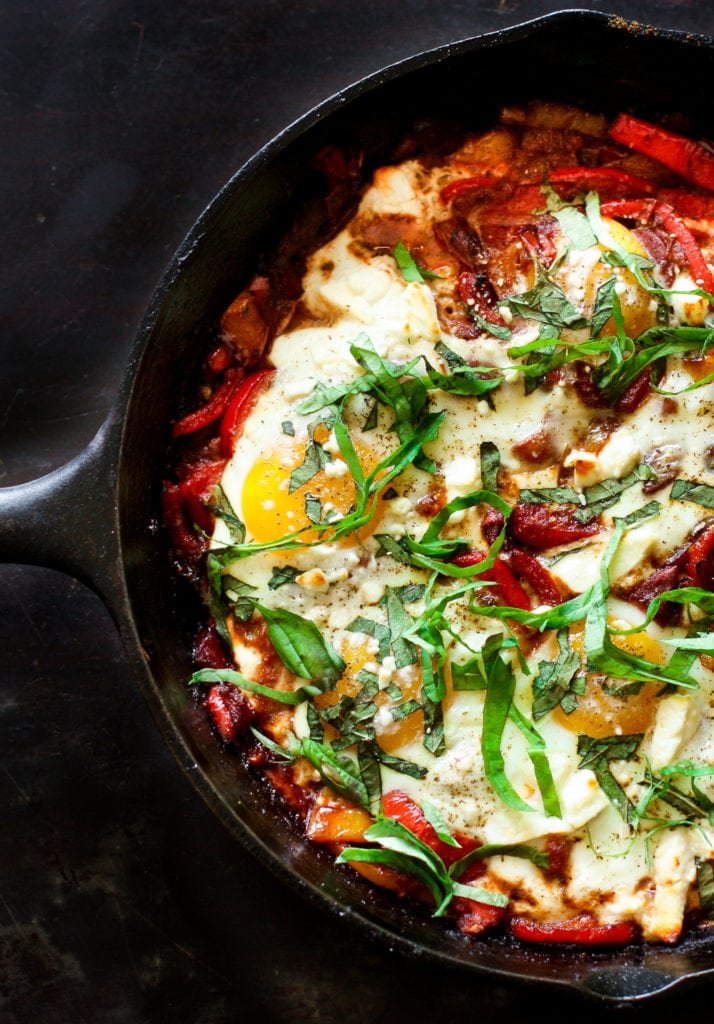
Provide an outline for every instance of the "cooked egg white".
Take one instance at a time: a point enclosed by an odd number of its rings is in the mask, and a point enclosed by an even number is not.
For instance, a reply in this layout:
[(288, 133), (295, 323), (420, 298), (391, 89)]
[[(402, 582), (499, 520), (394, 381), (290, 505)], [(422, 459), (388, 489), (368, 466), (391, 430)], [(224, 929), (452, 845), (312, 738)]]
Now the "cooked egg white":
[[(485, 690), (449, 692), (444, 703), (445, 751), (437, 757), (424, 746), (423, 715), (416, 711), (399, 723), (391, 714), (387, 687), (398, 684), (403, 698), (420, 698), (421, 678), (416, 664), (398, 666), (391, 654), (381, 657), (378, 640), (350, 625), (360, 618), (388, 627), (384, 597), (389, 589), (428, 582), (430, 571), (397, 561), (382, 551), (378, 535), (421, 537), (435, 511), (423, 511), (430, 495), (440, 491), (442, 504), (482, 488), (480, 446), (487, 441), (497, 445), (506, 486), (515, 501), (519, 488), (557, 486), (563, 470), (572, 471), (572, 486), (578, 491), (629, 475), (656, 447), (677, 446), (680, 478), (714, 481), (702, 458), (711, 441), (712, 414), (701, 390), (682, 392), (693, 380), (684, 363), (671, 358), (660, 388), (676, 393), (676, 413), (657, 395), (626, 416), (601, 445), (589, 445), (584, 427), (597, 415), (564, 383), (526, 393), (517, 369), (486, 399), (432, 391), (431, 408), (447, 412), (440, 434), (424, 448), (435, 472), (409, 465), (379, 497), (370, 523), (338, 540), (316, 533), (306, 510), (306, 494), (317, 500), (324, 518), (340, 521), (355, 505), (358, 490), (329, 422), (315, 425), (320, 415), (299, 410), (319, 384), (328, 388), (351, 384), (363, 372), (349, 347), (366, 334), (377, 353), (391, 364), (415, 363), (412, 373), (448, 372), (442, 344), (474, 366), (512, 366), (504, 343), (486, 334), (469, 342), (447, 334), (440, 325), (433, 294), (444, 282), (406, 282), (391, 255), (357, 246), (350, 225), (309, 259), (302, 301), (313, 321), (276, 338), (269, 355), (276, 377), (252, 410), (221, 482), (226, 497), (246, 528), (246, 541), (266, 544), (295, 533), (299, 543), (285, 551), (265, 550), (235, 562), (228, 571), (255, 588), (264, 606), (288, 609), (315, 622), (348, 665), (337, 693), (355, 693), (360, 672), (373, 671), (381, 688), (373, 727), (384, 750), (426, 769), (419, 779), (382, 767), (383, 790), (399, 789), (437, 809), (450, 829), (488, 844), (541, 844), (554, 833), (573, 839), (567, 880), (554, 882), (527, 860), (506, 855), (489, 858), (488, 874), (498, 887), (517, 893), (517, 907), (546, 920), (572, 916), (584, 908), (606, 921), (636, 920), (646, 939), (671, 942), (679, 935), (698, 857), (712, 856), (712, 832), (705, 819), (697, 828), (673, 825), (648, 836), (648, 823), (636, 828), (625, 822), (578, 751), (578, 734), (603, 735), (641, 730), (645, 736), (636, 757), (613, 766), (635, 805), (646, 791), (648, 774), (684, 760), (714, 760), (714, 676), (698, 661), (694, 668), (700, 688), (658, 696), (652, 683), (631, 696), (603, 698), (602, 680), (593, 680), (572, 716), (558, 710), (538, 720), (561, 809), (559, 817), (546, 813), (524, 733), (508, 720), (501, 743), (504, 774), (528, 810), (510, 808), (487, 780), (482, 743)], [(654, 561), (684, 543), (707, 510), (693, 503), (670, 501), (666, 487), (655, 494), (663, 511), (627, 532), (610, 567), (610, 583), (643, 579)], [(429, 172), (412, 162), (379, 172), (356, 217), (395, 214), (422, 221), (435, 217), (439, 167)], [(567, 594), (582, 594), (597, 582), (614, 521), (651, 500), (635, 482), (604, 515), (604, 533), (553, 553), (549, 570)], [(366, 475), (390, 457), (398, 445), (391, 411), (381, 407), (376, 425), (365, 426), (371, 405), (359, 396), (349, 409), (350, 438)], [(573, 251), (563, 260), (557, 280), (576, 308), (591, 312), (597, 288), (613, 270), (601, 262), (602, 244)], [(464, 662), (500, 624), (471, 614), (464, 598), (449, 608), (461, 640), (452, 644), (451, 657)], [(628, 272), (617, 270), (617, 287), (627, 326), (635, 335), (654, 323), (656, 305)], [(516, 680), (514, 704), (527, 719), (531, 715), (533, 670), (559, 652), (552, 635), (532, 652), (529, 669), (512, 659)], [(662, 665), (672, 652), (661, 640), (684, 633), (655, 625), (621, 640), (624, 649)], [(457, 512), (444, 532), (484, 548), (476, 507)], [(553, 440), (551, 454), (538, 465), (527, 464), (516, 446), (541, 430)], [(261, 653), (236, 635), (236, 663), (248, 678), (261, 679)], [(316, 442), (323, 462), (306, 483), (292, 488), (290, 480)], [(626, 629), (642, 622), (643, 612), (625, 601), (611, 602), (610, 617)], [(679, 323), (703, 323), (702, 301), (678, 297), (673, 304)], [(636, 238), (615, 222), (609, 223), (617, 243), (632, 253), (643, 252)], [(538, 324), (520, 320), (511, 343), (520, 344), (537, 336)], [(271, 590), (268, 584), (275, 569), (294, 568), (294, 580)], [(295, 713), (292, 729), (300, 736), (309, 732), (304, 706)], [(212, 541), (216, 548), (230, 541), (227, 527), (219, 521)], [(418, 598), (405, 608), (415, 618), (425, 607)], [(675, 809), (661, 811), (675, 823)]]

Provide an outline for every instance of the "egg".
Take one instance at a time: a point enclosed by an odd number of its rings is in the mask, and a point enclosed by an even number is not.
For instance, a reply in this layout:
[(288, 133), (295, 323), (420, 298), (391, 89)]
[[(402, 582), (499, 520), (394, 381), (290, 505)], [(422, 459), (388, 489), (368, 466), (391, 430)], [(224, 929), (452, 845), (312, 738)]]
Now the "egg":
[[(713, 856), (707, 813), (693, 830), (677, 825), (677, 809), (659, 802), (655, 816), (635, 813), (657, 774), (714, 756), (714, 675), (695, 651), (682, 686), (666, 683), (673, 651), (688, 631), (686, 614), (669, 623), (645, 622), (646, 607), (627, 596), (708, 524), (710, 505), (671, 498), (671, 479), (655, 484), (645, 467), (658, 449), (677, 446), (676, 477), (714, 487), (710, 455), (712, 413), (692, 360), (671, 354), (662, 368), (661, 390), (630, 408), (617, 408), (584, 387), (567, 357), (531, 385), (527, 371), (544, 353), (590, 341), (589, 326), (558, 323), (564, 300), (587, 322), (612, 277), (626, 335), (635, 340), (657, 323), (660, 268), (649, 289), (629, 267), (611, 265), (612, 251), (650, 261), (637, 232), (609, 216), (599, 241), (577, 248), (547, 222), (560, 250), (548, 270), (527, 261), (525, 229), (513, 289), (548, 276), (548, 310), (522, 311), (502, 281), (493, 320), (475, 317), (461, 300), (455, 267), (464, 256), (441, 197), (442, 183), (464, 179), (464, 165), (410, 161), (377, 170), (352, 220), (307, 258), (299, 317), (273, 339), (265, 360), (276, 372), (247, 417), (220, 482), (227, 504), (245, 528), (245, 541), (223, 568), (224, 578), (245, 584), (261, 607), (295, 617), (311, 644), (332, 652), (344, 667), (328, 687), (260, 723), (288, 751), (290, 736), (328, 751), (316, 769), (299, 756), (292, 782), (322, 809), (349, 797), (335, 782), (335, 763), (374, 789), (346, 832), (313, 828), (308, 835), (352, 835), (376, 814), (380, 795), (398, 791), (440, 819), (453, 834), (494, 848), (479, 882), (511, 898), (511, 911), (545, 922), (587, 913), (601, 923), (634, 922), (646, 941), (677, 942), (694, 889), (696, 858)], [(235, 662), (247, 681), (270, 686), (276, 655), (269, 643), (231, 621)], [(382, 239), (398, 229), (445, 274), (418, 265), (406, 276)], [(671, 296), (670, 326), (703, 324), (709, 314), (698, 296)], [(518, 535), (498, 517), (520, 505), (545, 509), (545, 541), (535, 525)], [(560, 874), (544, 872), (537, 862), (555, 835), (567, 846), (567, 865)], [(603, 344), (581, 355), (592, 383), (609, 352)], [(227, 520), (218, 518), (210, 545), (216, 552), (234, 543)], [(497, 535), (497, 563), (479, 576), (478, 565)], [(593, 642), (594, 622), (607, 633), (606, 655)], [(486, 259), (472, 236), (468, 259), (480, 267)], [(599, 328), (599, 340), (618, 331), (612, 313)], [(553, 525), (564, 514), (573, 535), (559, 536)], [(277, 651), (300, 640), (271, 635)], [(691, 292), (691, 282), (681, 270), (675, 288)], [(428, 422), (428, 437), (402, 454)], [(494, 642), (503, 644), (496, 661), (486, 664)], [(550, 616), (556, 592), (562, 616)]]

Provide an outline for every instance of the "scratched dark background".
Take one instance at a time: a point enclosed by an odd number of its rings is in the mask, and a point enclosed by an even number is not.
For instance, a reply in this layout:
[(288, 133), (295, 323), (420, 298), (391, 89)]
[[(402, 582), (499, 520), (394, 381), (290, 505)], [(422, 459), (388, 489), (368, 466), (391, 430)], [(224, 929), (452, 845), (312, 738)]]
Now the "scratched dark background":
[[(93, 592), (59, 571), (9, 564), (0, 566), (0, 1024), (175, 1024), (225, 1024), (241, 1020), (315, 1024), (494, 1020), (514, 1022), (553, 1013), (654, 1021), (695, 1013), (712, 988), (666, 998), (658, 1004), (596, 1007), (574, 995), (506, 986), (407, 960), (305, 903), (234, 842), (197, 796), (168, 752), (134, 680), (110, 616)], [(144, 310), (169, 257), (215, 192), (262, 144), (320, 100), (386, 64), (438, 45), (572, 6), (545, 2), (425, 0), (314, 0), (310, 2), (211, 0), (64, 0), (47, 3), (12, 0), (0, 5), (0, 240), (0, 486), (26, 482), (62, 464), (85, 447), (108, 413)], [(714, 6), (697, 0), (603, 3), (589, 6), (665, 27), (714, 34)]]

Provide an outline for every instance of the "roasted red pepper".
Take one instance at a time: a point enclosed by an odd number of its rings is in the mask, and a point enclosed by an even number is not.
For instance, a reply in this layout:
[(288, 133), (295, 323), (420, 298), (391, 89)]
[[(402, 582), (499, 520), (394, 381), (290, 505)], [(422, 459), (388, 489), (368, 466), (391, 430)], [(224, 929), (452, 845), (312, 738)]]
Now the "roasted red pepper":
[(510, 925), (512, 934), (521, 941), (545, 944), (575, 943), (581, 946), (623, 946), (635, 940), (638, 935), (638, 926), (632, 922), (598, 923), (587, 914), (561, 922), (537, 922), (521, 917), (514, 917)]
[(714, 294), (714, 277), (694, 236), (682, 219), (668, 203), (658, 203), (654, 212), (654, 219), (660, 223), (676, 240), (683, 250), (692, 277), (696, 285), (702, 288), (710, 294)]
[(253, 717), (253, 710), (250, 704), (237, 687), (229, 683), (218, 683), (211, 687), (206, 699), (206, 706), (218, 732), (224, 742), (229, 743), (234, 743), (242, 733), (246, 731)]
[(168, 531), (172, 543), (179, 557), (191, 559), (200, 555), (205, 547), (205, 539), (193, 529), (193, 524), (188, 518), (183, 494), (179, 485), (166, 481), (164, 487), (161, 498), (163, 521)]
[(226, 410), (241, 382), (243, 375), (243, 371), (236, 367), (231, 367), (226, 371), (223, 381), (216, 387), (211, 396), (205, 404), (176, 422), (173, 427), (173, 438), (194, 432), (219, 419)]
[(562, 602), (562, 598), (558, 586), (549, 572), (535, 556), (516, 547), (509, 551), (508, 558), (509, 565), (516, 575), (528, 583), (542, 604), (554, 606)]
[(683, 568), (684, 572), (684, 585), (699, 587), (708, 590), (714, 590), (714, 523), (704, 529), (693, 541), (688, 550)]
[(558, 193), (565, 187), (579, 191), (591, 190), (603, 193), (613, 192), (618, 195), (632, 196), (651, 195), (656, 189), (652, 182), (616, 168), (573, 166), (559, 168), (548, 172), (548, 181)]
[[(451, 846), (441, 840), (416, 803), (402, 791), (394, 790), (382, 796), (382, 811), (385, 816), (397, 820), (426, 845), (436, 852), (448, 867), (465, 856), (480, 845), (475, 839), (456, 833), (454, 837), (460, 846)], [(486, 904), (460, 897), (455, 897), (450, 908), (455, 915), (457, 925), (461, 931), (467, 934), (478, 934), (500, 922), (506, 913), (506, 908)], [(458, 879), (464, 884), (474, 880), (485, 871), (482, 863), (474, 861)]]
[(179, 484), (182, 495), (191, 521), (205, 533), (213, 532), (213, 516), (204, 506), (204, 502), (209, 498), (212, 491), (220, 479), (225, 465), (225, 459), (200, 462)]
[(448, 867), (480, 845), (476, 840), (457, 834), (454, 837), (460, 846), (452, 846), (442, 841), (415, 801), (401, 790), (391, 790), (382, 796), (382, 812), (384, 816), (396, 820), (436, 853)]
[(460, 198), (466, 194), (484, 188), (493, 188), (502, 180), (499, 176), (491, 174), (480, 175), (456, 179), (442, 188), (440, 192), (440, 198), (444, 203), (448, 203)]
[(508, 520), (507, 528), (511, 537), (526, 546), (536, 550), (542, 550), (595, 536), (601, 529), (600, 516), (594, 516), (582, 523), (575, 516), (575, 511), (567, 506), (558, 506), (541, 503), (518, 502)]
[(233, 668), (233, 663), (226, 652), (225, 648), (213, 622), (212, 621), (199, 632), (194, 643), (192, 655), (194, 664), (200, 668), (212, 668), (216, 669)]
[(651, 217), (656, 205), (656, 199), (616, 199), (602, 202), (600, 209), (603, 216), (611, 218), (633, 220), (639, 220), (646, 223)]
[(614, 404), (614, 410), (619, 413), (632, 413), (640, 406), (651, 393), (651, 389), (652, 367), (647, 367), (631, 382)]
[(481, 521), (481, 531), (485, 540), (490, 545), (495, 542), (504, 525), (505, 520), (503, 514), (497, 509), (489, 505)]
[(226, 344), (222, 342), (209, 354), (206, 361), (208, 369), (214, 374), (217, 375), (225, 371), (230, 365), (233, 359), (232, 353)]
[(459, 275), (458, 284), (459, 297), (465, 302), (471, 312), (489, 323), (499, 326), (506, 327), (505, 322), (496, 308), (497, 302), (497, 297), (488, 277), (485, 273), (467, 271)]
[[(495, 561), (491, 569), (484, 572), (482, 578), (495, 583), (498, 596), (506, 606), (526, 610), (530, 609), (531, 603), (527, 594), (512, 572), (507, 563), (499, 556)], [(482, 552), (474, 549), (453, 557), (453, 564), (462, 567), (474, 566), (485, 560), (486, 555)]]
[(619, 200), (602, 204), (601, 211), (604, 216), (616, 218), (638, 220), (644, 223), (650, 221), (664, 229), (679, 245), (683, 253), (694, 282), (711, 294), (714, 293), (714, 277), (693, 234), (680, 215), (669, 203), (659, 201), (654, 204), (647, 200)]
[(460, 931), (468, 935), (477, 935), (499, 924), (507, 914), (507, 908), (491, 905), (458, 897), (453, 900), (453, 908), (456, 913), (456, 922)]
[(610, 129), (610, 135), (615, 141), (649, 157), (673, 170), (686, 180), (707, 189), (714, 190), (714, 154), (700, 143), (622, 112), (615, 120)]
[(243, 380), (223, 414), (220, 427), (221, 450), (227, 459), (233, 454), (235, 443), (243, 428), (247, 415), (253, 407), (263, 389), (268, 386), (275, 373), (274, 369), (267, 368), (258, 371)]
[[(682, 572), (681, 565), (673, 563), (661, 566), (648, 577), (639, 583), (626, 594), (627, 598), (646, 611), (653, 600), (663, 593), (679, 586)], [(680, 606), (672, 602), (661, 602), (654, 620), (663, 627), (672, 621)]]

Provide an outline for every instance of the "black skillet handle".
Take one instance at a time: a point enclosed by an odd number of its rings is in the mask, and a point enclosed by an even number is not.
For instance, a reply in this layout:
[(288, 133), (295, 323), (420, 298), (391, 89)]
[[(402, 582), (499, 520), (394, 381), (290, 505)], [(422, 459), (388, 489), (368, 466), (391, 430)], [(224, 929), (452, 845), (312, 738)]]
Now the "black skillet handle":
[(94, 589), (113, 613), (122, 587), (120, 563), (119, 526), (116, 497), (116, 461), (114, 456), (117, 431), (110, 417), (87, 447), (69, 463), (46, 475), (30, 482), (0, 489), (0, 562), (39, 565), (64, 571)]

